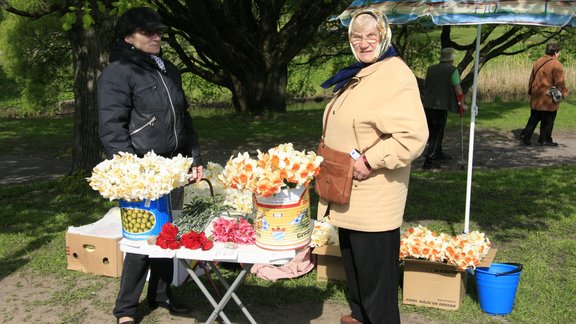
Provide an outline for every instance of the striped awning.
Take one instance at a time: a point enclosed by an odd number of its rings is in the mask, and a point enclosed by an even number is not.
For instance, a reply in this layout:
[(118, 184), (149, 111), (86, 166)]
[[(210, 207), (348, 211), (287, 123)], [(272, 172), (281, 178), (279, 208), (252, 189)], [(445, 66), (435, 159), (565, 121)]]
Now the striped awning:
[(346, 26), (352, 15), (359, 9), (371, 8), (378, 9), (386, 14), (390, 22), (394, 24), (406, 24), (422, 17), (430, 17), (435, 25), (466, 25), (489, 24), (511, 24), (561, 27), (568, 25), (575, 25), (574, 17), (576, 13), (576, 0), (566, 0), (562, 1), (554, 0), (543, 1), (529, 0), (454, 0), (450, 1), (430, 0), (356, 0), (343, 12), (337, 18)]

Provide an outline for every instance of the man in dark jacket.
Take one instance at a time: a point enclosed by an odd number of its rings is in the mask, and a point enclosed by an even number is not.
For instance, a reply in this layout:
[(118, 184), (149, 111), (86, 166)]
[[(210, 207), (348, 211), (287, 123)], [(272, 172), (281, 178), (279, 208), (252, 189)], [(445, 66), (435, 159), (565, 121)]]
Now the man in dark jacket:
[[(172, 157), (180, 153), (193, 159), (190, 182), (198, 182), (202, 177), (202, 164), (197, 136), (192, 124), (192, 120), (187, 110), (188, 105), (182, 88), (180, 73), (173, 64), (162, 59), (161, 42), (162, 33), (168, 28), (162, 22), (161, 17), (152, 9), (143, 7), (129, 9), (120, 17), (117, 27), (118, 42), (110, 55), (110, 62), (99, 77), (97, 85), (100, 137), (108, 159), (118, 152), (127, 152), (142, 156), (152, 150), (157, 154), (166, 157)], [(148, 271), (150, 269), (149, 287), (147, 293), (147, 300), (151, 308), (164, 307), (174, 315), (182, 315), (190, 313), (189, 309), (176, 306), (170, 298), (170, 286), (173, 274), (173, 260), (165, 258), (150, 258), (146, 255), (126, 253), (120, 285), (121, 285), (113, 313), (120, 323), (133, 323), (136, 315), (139, 299), (145, 284)], [(181, 199), (178, 194), (172, 192), (172, 204), (181, 204)]]
[(465, 109), (463, 102), (464, 95), (460, 86), (461, 80), (457, 69), (453, 64), (455, 57), (454, 48), (445, 48), (441, 50), (440, 63), (433, 65), (428, 68), (422, 93), (423, 107), (424, 105), (429, 131), (429, 139), (424, 153), (425, 161), (423, 165), (423, 169), (437, 169), (441, 167), (441, 161), (452, 158), (444, 153), (442, 144), (448, 112), (458, 112), (462, 115)]

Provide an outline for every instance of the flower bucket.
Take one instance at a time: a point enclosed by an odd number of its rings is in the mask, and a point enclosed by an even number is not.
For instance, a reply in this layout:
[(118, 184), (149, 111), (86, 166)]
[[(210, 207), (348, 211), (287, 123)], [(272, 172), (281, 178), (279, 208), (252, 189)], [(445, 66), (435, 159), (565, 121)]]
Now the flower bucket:
[(256, 235), (255, 244), (263, 249), (274, 250), (294, 250), (308, 245), (309, 243), (313, 228), (313, 223), (310, 218), (310, 209), (309, 192), (307, 187), (285, 189), (280, 192), (269, 197), (254, 196), (254, 203), (256, 206), (256, 214), (254, 222), (254, 227)]
[(148, 200), (133, 202), (123, 200), (119, 200), (120, 210), (121, 208), (122, 230), (123, 237), (132, 240), (145, 240), (151, 237), (157, 236), (161, 231), (163, 225), (168, 222), (172, 221), (171, 205), (170, 200), (170, 195), (168, 194), (156, 200)]
[(503, 315), (508, 314), (512, 311), (520, 275), (522, 268), (522, 264), (510, 263), (501, 264), (493, 262), (489, 268), (476, 268), (475, 273), (478, 296), (481, 309), (485, 312), (494, 315)]

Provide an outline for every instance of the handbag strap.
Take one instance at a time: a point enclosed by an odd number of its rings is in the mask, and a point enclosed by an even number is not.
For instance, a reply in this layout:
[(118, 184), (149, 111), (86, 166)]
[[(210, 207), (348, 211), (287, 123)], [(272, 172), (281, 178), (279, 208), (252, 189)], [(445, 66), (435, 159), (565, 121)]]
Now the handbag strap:
[(370, 145), (365, 148), (361, 151), (362, 154), (366, 153), (368, 150), (375, 146), (378, 142), (384, 138), (384, 134), (381, 135)]
[(328, 110), (325, 116), (323, 127), (322, 138), (321, 136), (321, 141), (323, 144), (327, 126), (328, 118), (339, 96), (346, 90), (351, 86), (356, 84), (360, 81), (359, 80), (358, 78), (354, 77), (347, 82), (336, 94), (330, 105)]
[(339, 93), (332, 101), (326, 114), (324, 121), (323, 130), (321, 138), (321, 141), (324, 142), (324, 139), (327, 126), (328, 117), (333, 108), (334, 105), (339, 95)]
[(529, 86), (529, 90), (533, 89), (532, 88), (532, 85), (536, 75), (541, 68), (547, 63), (553, 60), (551, 57), (550, 59), (549, 59), (541, 65), (534, 71), (534, 69), (533, 69), (531, 78)]
[[(338, 92), (332, 101), (325, 116), (323, 127), (323, 129), (321, 138), (321, 142), (323, 145), (325, 136), (327, 126), (328, 118), (332, 110), (337, 99), (348, 87), (357, 83), (358, 82), (350, 82), (355, 79), (352, 79)], [(384, 136), (384, 134), (382, 134), (370, 145), (367, 147), (363, 149), (361, 153), (363, 154), (378, 143)], [(356, 132), (355, 135), (356, 137)]]

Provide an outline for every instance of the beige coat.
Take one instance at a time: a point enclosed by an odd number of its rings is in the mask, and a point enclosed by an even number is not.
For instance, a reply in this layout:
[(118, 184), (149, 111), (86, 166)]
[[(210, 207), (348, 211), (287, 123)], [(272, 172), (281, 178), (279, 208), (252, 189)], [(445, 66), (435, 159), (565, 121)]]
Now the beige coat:
[[(356, 76), (358, 83), (348, 88), (335, 98), (334, 105), (327, 122), (326, 129), (325, 142), (329, 147), (349, 153), (354, 147), (360, 150), (372, 144), (380, 135), (384, 135), (384, 139), (380, 141), (365, 154), (369, 163), (373, 169), (371, 176), (363, 181), (354, 181), (349, 205), (330, 204), (330, 224), (343, 228), (371, 232), (392, 230), (401, 227), (407, 194), (411, 162), (421, 154), (426, 144), (428, 136), (428, 129), (415, 76), (402, 60), (395, 56), (373, 64), (360, 71)], [(320, 219), (326, 214), (327, 202), (320, 198), (318, 213)]]

